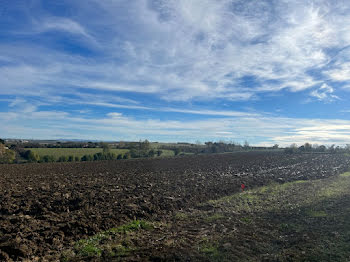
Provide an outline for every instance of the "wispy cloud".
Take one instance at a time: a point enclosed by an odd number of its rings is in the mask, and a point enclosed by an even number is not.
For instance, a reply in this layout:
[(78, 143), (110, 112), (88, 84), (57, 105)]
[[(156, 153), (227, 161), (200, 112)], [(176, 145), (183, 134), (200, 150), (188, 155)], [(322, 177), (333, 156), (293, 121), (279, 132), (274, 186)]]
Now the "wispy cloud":
[(332, 101), (336, 99), (339, 99), (339, 97), (333, 94), (334, 92), (334, 88), (326, 84), (324, 84), (319, 88), (317, 89), (312, 91), (310, 94), (312, 96), (316, 98), (321, 101)]
[[(323, 131), (300, 130), (304, 127), (316, 128), (326, 122), (333, 127), (338, 120), (307, 119), (304, 115), (291, 108), (282, 108), (279, 113), (288, 112), (288, 117), (272, 116), (261, 111), (275, 112), (272, 105), (277, 103), (279, 108), (293, 100), (295, 108), (306, 100), (312, 102), (302, 105), (312, 112), (312, 103), (325, 106), (349, 100), (350, 82), (350, 3), (340, 0), (333, 1), (331, 5), (325, 0), (318, 1), (288, 0), (284, 1), (202, 0), (137, 0), (133, 1), (89, 0), (63, 1), (58, 9), (41, 0), (35, 0), (30, 3), (9, 4), (8, 12), (0, 17), (0, 21), (4, 26), (0, 28), (0, 112), (2, 119), (33, 119), (46, 130), (45, 125), (55, 128), (51, 121), (56, 117), (69, 123), (70, 128), (61, 131), (64, 136), (74, 135), (86, 130), (85, 136), (97, 137), (105, 131), (109, 134), (118, 126), (118, 134), (133, 134), (125, 138), (148, 136), (157, 133), (165, 139), (176, 140), (188, 135), (188, 141), (195, 137), (236, 139), (240, 137), (259, 142), (286, 144), (292, 140), (316, 142), (345, 141), (344, 132), (338, 129)], [(20, 130), (34, 130), (33, 124), (28, 123), (21, 129), (18, 123), (8, 123), (5, 135), (10, 133), (10, 125), (19, 134)], [(83, 118), (73, 112), (88, 112), (89, 117)], [(110, 113), (111, 110), (127, 111), (129, 114)], [(246, 107), (256, 107), (260, 110), (241, 110)], [(93, 128), (86, 124), (97, 124)], [(140, 126), (144, 127), (142, 131), (137, 130)], [(184, 119), (181, 123), (179, 113)], [(333, 118), (338, 118), (335, 111)]]

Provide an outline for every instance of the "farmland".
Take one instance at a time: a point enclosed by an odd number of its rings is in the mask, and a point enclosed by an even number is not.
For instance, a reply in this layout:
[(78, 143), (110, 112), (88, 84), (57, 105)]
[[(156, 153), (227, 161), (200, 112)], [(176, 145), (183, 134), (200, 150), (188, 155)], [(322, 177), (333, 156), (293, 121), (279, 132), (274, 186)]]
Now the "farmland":
[[(28, 150), (30, 150), (34, 152), (40, 156), (41, 157), (46, 155), (55, 156), (53, 157), (58, 158), (61, 156), (72, 156), (81, 158), (82, 156), (87, 155), (93, 155), (97, 153), (100, 153), (104, 150), (101, 148), (28, 148)], [(128, 149), (110, 149), (110, 152), (116, 154), (116, 155), (121, 154), (123, 154), (129, 151)]]
[[(174, 158), (111, 161), (14, 165), (3, 165), (0, 171), (0, 260), (39, 259), (77, 261), (84, 259), (139, 261), (185, 260), (189, 258), (196, 261), (232, 261), (238, 258), (242, 261), (290, 261), (301, 260), (314, 261), (319, 256), (326, 261), (336, 250), (335, 261), (341, 261), (350, 256), (350, 251), (346, 244), (349, 238), (350, 221), (347, 212), (349, 208), (350, 176), (347, 172), (350, 166), (350, 157), (342, 154), (305, 154), (257, 153), (244, 153), (189, 156)], [(240, 192), (241, 182), (247, 186), (247, 192)]]

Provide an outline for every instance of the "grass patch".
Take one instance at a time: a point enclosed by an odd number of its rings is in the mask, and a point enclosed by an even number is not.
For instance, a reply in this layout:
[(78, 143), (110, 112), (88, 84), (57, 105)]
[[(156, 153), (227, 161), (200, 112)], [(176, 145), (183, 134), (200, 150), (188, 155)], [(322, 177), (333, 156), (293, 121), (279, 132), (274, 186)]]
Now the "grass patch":
[(160, 149), (162, 152), (161, 157), (171, 157), (175, 155), (173, 150)]
[(180, 212), (176, 212), (175, 217), (176, 219), (180, 220), (184, 220), (188, 218), (188, 215), (185, 213)]
[[(77, 241), (74, 246), (73, 249), (74, 252), (70, 252), (66, 251), (63, 255), (63, 261), (69, 261), (73, 259), (91, 257), (101, 257), (102, 254), (106, 254), (110, 257), (119, 257), (124, 256), (136, 249), (130, 246), (125, 240), (120, 243), (119, 242), (123, 239), (123, 235), (127, 234), (131, 232), (142, 230), (149, 230), (153, 228), (153, 226), (151, 223), (141, 220), (134, 220), (134, 221), (116, 228), (111, 229), (97, 234), (91, 237)], [(64, 254), (70, 254), (69, 256)]]
[(205, 256), (218, 261), (221, 257), (221, 255), (218, 249), (218, 246), (210, 243), (206, 243), (202, 245), (199, 250)]
[(327, 213), (324, 211), (322, 211), (310, 210), (306, 212), (308, 216), (318, 218), (323, 217), (327, 217)]
[(148, 230), (153, 228), (153, 225), (145, 221), (141, 220), (135, 220), (130, 223), (125, 225), (119, 226), (121, 227), (111, 229), (108, 231), (106, 232), (117, 233), (126, 233), (132, 231), (140, 230), (141, 229)]
[(279, 230), (281, 230), (283, 232), (299, 232), (303, 231), (303, 226), (299, 224), (293, 223), (281, 223), (279, 226)]
[(212, 243), (207, 241), (203, 243), (202, 243), (199, 248), (199, 252), (205, 257), (205, 261), (209, 260), (210, 261), (232, 261), (227, 259), (226, 255), (224, 251), (219, 249), (219, 247), (218, 243)]
[(340, 177), (350, 177), (350, 172), (347, 172), (342, 174), (341, 173)]
[(249, 217), (244, 217), (240, 218), (240, 221), (247, 224), (251, 224), (252, 223), (252, 219)]
[(102, 253), (102, 250), (96, 246), (95, 246), (92, 244), (86, 244), (88, 245), (84, 245), (79, 251), (79, 255), (83, 257), (92, 257), (90, 256), (96, 257), (100, 257)]
[[(101, 148), (26, 148), (26, 150), (30, 150), (35, 153), (39, 155), (41, 157), (47, 155), (53, 156), (57, 159), (61, 156), (69, 156), (80, 157), (80, 158), (85, 155), (93, 155), (97, 153), (102, 153), (103, 149)], [(116, 154), (116, 155), (120, 154), (124, 154), (130, 150), (126, 149), (110, 149), (110, 152)]]

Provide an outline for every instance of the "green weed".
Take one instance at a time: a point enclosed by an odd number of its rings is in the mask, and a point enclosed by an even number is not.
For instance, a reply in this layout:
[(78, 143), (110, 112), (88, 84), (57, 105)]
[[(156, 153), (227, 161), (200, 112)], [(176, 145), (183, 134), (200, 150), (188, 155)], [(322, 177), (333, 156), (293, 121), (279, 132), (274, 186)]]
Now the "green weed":
[(205, 221), (208, 222), (213, 222), (217, 220), (225, 218), (226, 217), (221, 214), (215, 214), (210, 216), (209, 216), (205, 218)]
[(307, 215), (311, 217), (319, 218), (320, 217), (327, 217), (327, 213), (324, 211), (309, 210), (308, 212), (307, 210)]

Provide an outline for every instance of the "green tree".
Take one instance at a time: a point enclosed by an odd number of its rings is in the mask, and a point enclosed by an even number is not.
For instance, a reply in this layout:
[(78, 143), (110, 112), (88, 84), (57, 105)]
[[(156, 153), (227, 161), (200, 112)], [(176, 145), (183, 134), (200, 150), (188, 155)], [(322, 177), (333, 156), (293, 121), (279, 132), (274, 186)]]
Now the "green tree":
[(148, 152), (148, 157), (154, 157), (155, 155), (155, 151), (153, 149)]
[(312, 150), (312, 145), (309, 143), (305, 143), (304, 146), (304, 150), (307, 152), (311, 152)]
[(179, 155), (181, 151), (180, 148), (175, 148), (174, 152), (175, 156)]
[(28, 160), (28, 162), (32, 163), (37, 162), (41, 159), (40, 158), (39, 155), (34, 152), (30, 150), (27, 150), (25, 153), (24, 157)]
[(16, 157), (16, 155), (15, 151), (11, 150), (6, 148), (4, 144), (0, 143), (0, 163), (13, 163)]
[(103, 148), (103, 153), (105, 153), (105, 154), (109, 152), (110, 150), (109, 145), (106, 143), (102, 142), (101, 144), (102, 150)]

